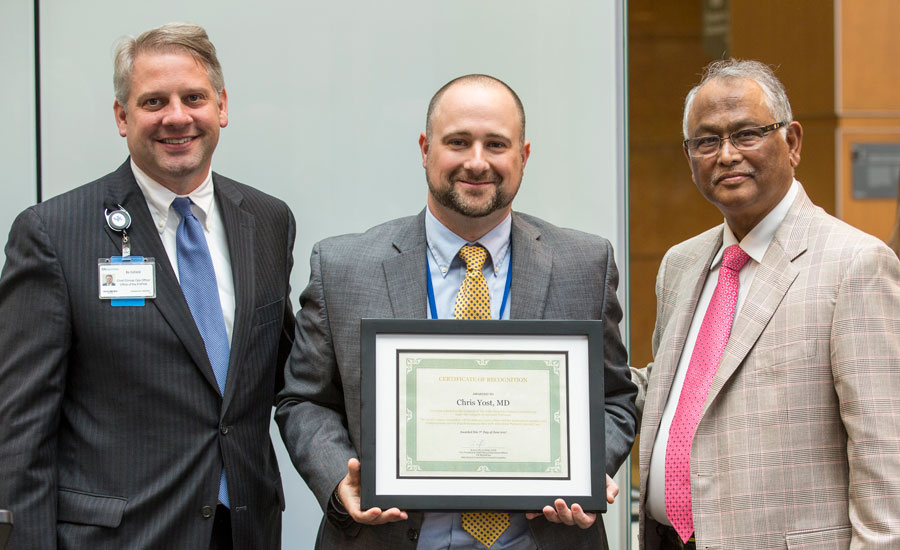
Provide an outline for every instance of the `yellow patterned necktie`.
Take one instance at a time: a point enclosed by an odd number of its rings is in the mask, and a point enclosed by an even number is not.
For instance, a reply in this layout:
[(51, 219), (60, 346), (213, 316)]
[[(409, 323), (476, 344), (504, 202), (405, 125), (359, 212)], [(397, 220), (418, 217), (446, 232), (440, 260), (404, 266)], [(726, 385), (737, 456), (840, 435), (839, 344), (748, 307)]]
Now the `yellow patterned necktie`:
[(464, 530), (489, 549), (510, 524), (509, 514), (505, 512), (465, 512), (461, 514), (461, 523)]
[(454, 309), (454, 319), (491, 319), (489, 288), (483, 272), (483, 267), (486, 261), (488, 254), (487, 250), (481, 246), (473, 245), (464, 245), (458, 253), (466, 265), (466, 274), (458, 293)]
[[(466, 265), (466, 274), (459, 291), (454, 310), (454, 318), (459, 319), (491, 319), (490, 295), (483, 269), (489, 252), (481, 246), (466, 245), (459, 250), (459, 255)], [(509, 514), (505, 512), (466, 512), (461, 514), (461, 527), (479, 542), (490, 548), (510, 524)]]

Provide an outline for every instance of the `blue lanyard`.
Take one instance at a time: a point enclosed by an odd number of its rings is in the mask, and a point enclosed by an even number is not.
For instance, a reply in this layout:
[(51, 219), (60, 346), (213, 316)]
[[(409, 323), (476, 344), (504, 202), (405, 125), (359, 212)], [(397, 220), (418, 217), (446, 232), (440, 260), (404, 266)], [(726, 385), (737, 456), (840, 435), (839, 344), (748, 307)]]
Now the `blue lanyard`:
[[(432, 319), (438, 319), (435, 296), (433, 286), (428, 258), (426, 252), (426, 269), (427, 291), (430, 311)], [(499, 309), (498, 319), (502, 319), (508, 301), (511, 284), (512, 262), (512, 252), (510, 249), (509, 258), (508, 271), (500, 311)]]

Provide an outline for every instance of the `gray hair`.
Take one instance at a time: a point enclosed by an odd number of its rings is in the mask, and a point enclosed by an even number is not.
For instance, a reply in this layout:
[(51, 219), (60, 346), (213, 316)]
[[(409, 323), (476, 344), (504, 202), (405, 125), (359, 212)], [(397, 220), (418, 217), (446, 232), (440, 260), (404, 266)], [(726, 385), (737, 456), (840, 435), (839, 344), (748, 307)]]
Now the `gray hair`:
[(217, 58), (216, 50), (203, 27), (191, 23), (173, 22), (145, 32), (136, 38), (128, 36), (122, 39), (116, 47), (114, 65), (114, 87), (116, 100), (123, 109), (127, 107), (135, 58), (140, 54), (150, 52), (157, 53), (174, 51), (187, 53), (206, 68), (210, 82), (219, 100), (224, 89), (224, 78), (221, 66)]
[(689, 139), (688, 130), (688, 118), (693, 101), (698, 91), (708, 82), (718, 79), (748, 79), (759, 85), (763, 92), (766, 104), (776, 121), (788, 123), (793, 121), (791, 107), (784, 87), (775, 75), (771, 67), (758, 61), (730, 59), (715, 61), (706, 66), (701, 82), (689, 91), (685, 100), (683, 119), (683, 134), (685, 139)]
[(458, 77), (450, 81), (444, 85), (435, 93), (430, 102), (427, 110), (426, 119), (426, 139), (430, 142), (432, 137), (433, 123), (433, 114), (442, 97), (447, 90), (457, 84), (471, 83), (475, 83), (486, 86), (499, 86), (508, 91), (514, 100), (520, 121), (520, 146), (524, 145), (525, 137), (525, 113), (523, 105), (519, 97), (511, 87), (501, 80), (489, 75), (481, 74), (470, 74), (464, 76)]

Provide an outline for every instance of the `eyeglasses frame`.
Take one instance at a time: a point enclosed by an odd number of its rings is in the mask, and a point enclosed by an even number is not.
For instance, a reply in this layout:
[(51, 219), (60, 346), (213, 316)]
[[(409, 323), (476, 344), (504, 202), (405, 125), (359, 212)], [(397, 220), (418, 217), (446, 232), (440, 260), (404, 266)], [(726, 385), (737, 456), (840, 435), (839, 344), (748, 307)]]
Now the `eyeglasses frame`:
[[(749, 151), (754, 150), (760, 147), (764, 139), (774, 131), (788, 125), (788, 122), (776, 122), (771, 124), (762, 126), (743, 128), (734, 131), (724, 138), (720, 136), (703, 136), (687, 139), (683, 141), (683, 145), (691, 158), (708, 158), (716, 155), (721, 151), (723, 142), (727, 139), (736, 150), (743, 151)], [(758, 130), (762, 131), (763, 135), (759, 145), (749, 148), (738, 146), (734, 138), (735, 134), (742, 132), (747, 130)], [(690, 143), (702, 139), (706, 139), (711, 137), (715, 137), (719, 140), (717, 148), (711, 153), (699, 155), (693, 155)]]

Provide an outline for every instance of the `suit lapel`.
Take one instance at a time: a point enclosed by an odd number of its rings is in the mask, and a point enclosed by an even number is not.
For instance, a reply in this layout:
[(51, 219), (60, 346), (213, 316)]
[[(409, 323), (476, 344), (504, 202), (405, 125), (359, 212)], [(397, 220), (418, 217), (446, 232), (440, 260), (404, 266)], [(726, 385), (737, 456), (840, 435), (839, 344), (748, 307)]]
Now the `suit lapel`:
[[(127, 230), (131, 243), (132, 255), (137, 256), (151, 257), (155, 259), (156, 286), (157, 297), (149, 301), (164, 317), (174, 332), (182, 342), (193, 360), (208, 381), (214, 388), (219, 389), (203, 342), (189, 309), (144, 197), (137, 184), (130, 166), (130, 162), (126, 160), (106, 183), (105, 208), (110, 209), (120, 205), (128, 211), (132, 218), (131, 227)], [(121, 235), (106, 227), (107, 232), (117, 247), (117, 254), (121, 254)]]
[(510, 294), (510, 319), (543, 319), (553, 263), (552, 252), (540, 240), (540, 233), (538, 229), (513, 212), (511, 234), (512, 278)]
[(254, 244), (255, 217), (241, 208), (242, 194), (233, 184), (213, 173), (216, 201), (221, 214), (227, 239), (233, 278), (235, 297), (235, 311), (228, 371), (227, 375), (223, 409), (226, 407), (234, 393), (240, 373), (240, 365), (253, 323), (254, 307), (255, 271)]
[(800, 271), (791, 262), (807, 250), (809, 224), (815, 207), (801, 188), (800, 193), (776, 233), (759, 266), (747, 296), (735, 322), (710, 390), (704, 409), (704, 414), (724, 386), (744, 361), (784, 298)]
[[(511, 235), (512, 260), (513, 264), (510, 303), (510, 317), (514, 319), (543, 319), (552, 267), (552, 253), (540, 240), (539, 229), (513, 213)], [(388, 292), (394, 318), (427, 318), (426, 298), (427, 294), (425, 264), (427, 260), (423, 210), (406, 228), (399, 233), (393, 244), (399, 254), (385, 260), (383, 264)]]
[(426, 318), (426, 301), (427, 293), (425, 265), (427, 261), (424, 219), (425, 219), (424, 209), (420, 214), (411, 220), (407, 227), (401, 229), (393, 243), (393, 245), (398, 254), (383, 261), (383, 266), (386, 285), (394, 318), (407, 319)]
[(651, 380), (652, 385), (660, 384), (648, 392), (648, 398), (655, 396), (651, 410), (653, 414), (644, 416), (644, 421), (653, 426), (652, 437), (647, 439), (652, 446), (681, 357), (687, 337), (711, 263), (722, 243), (722, 226), (710, 233), (710, 238), (702, 240), (686, 254), (670, 258), (667, 270), (681, 270), (679, 288), (674, 289), (680, 299), (672, 314), (675, 321), (672, 338), (665, 334), (662, 340), (666, 346), (657, 350), (656, 357), (664, 360), (654, 362)]
[[(132, 247), (135, 231), (143, 234), (145, 229), (154, 227), (153, 221), (143, 195), (135, 180), (128, 159), (118, 169), (107, 177), (104, 183), (105, 187), (104, 207), (107, 212), (111, 212), (121, 206), (132, 216), (131, 226), (126, 230), (132, 242)], [(115, 247), (115, 255), (121, 255), (122, 234), (110, 228), (104, 219), (103, 225), (106, 232)], [(157, 240), (147, 239), (145, 235), (141, 242), (143, 251), (153, 246), (152, 252), (162, 248), (162, 243), (157, 234)], [(161, 268), (157, 264), (157, 269)]]

